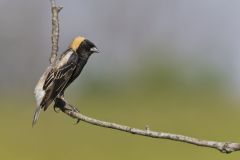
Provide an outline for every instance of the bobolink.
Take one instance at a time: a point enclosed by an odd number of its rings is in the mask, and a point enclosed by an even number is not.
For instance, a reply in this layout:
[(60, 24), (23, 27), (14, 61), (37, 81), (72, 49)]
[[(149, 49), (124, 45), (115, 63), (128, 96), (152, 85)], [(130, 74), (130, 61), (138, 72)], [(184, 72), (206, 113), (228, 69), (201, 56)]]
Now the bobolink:
[(92, 42), (88, 40), (83, 37), (79, 36), (79, 37), (75, 38), (72, 42), (68, 49), (62, 54), (58, 60), (53, 66), (49, 66), (41, 77), (34, 91), (37, 104), (37, 107), (34, 116), (32, 124), (33, 126), (37, 121), (40, 113), (43, 108), (44, 112), (48, 107), (55, 99), (55, 98), (63, 96), (65, 90), (80, 74), (83, 68), (87, 62), (89, 57), (94, 53), (98, 53), (98, 49), (97, 48)]

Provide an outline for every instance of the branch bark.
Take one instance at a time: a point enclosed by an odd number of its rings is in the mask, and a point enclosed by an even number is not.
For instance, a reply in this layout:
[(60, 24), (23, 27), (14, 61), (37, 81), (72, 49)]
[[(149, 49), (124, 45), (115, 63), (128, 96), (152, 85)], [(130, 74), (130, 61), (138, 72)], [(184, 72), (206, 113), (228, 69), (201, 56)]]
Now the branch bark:
[[(222, 142), (203, 140), (195, 138), (182, 135), (162, 132), (158, 132), (150, 130), (149, 127), (146, 127), (145, 130), (140, 129), (127, 126), (109, 122), (98, 120), (84, 115), (78, 112), (79, 111), (69, 104), (63, 97), (58, 97), (60, 98), (56, 98), (54, 107), (60, 108), (62, 112), (71, 117), (88, 123), (94, 125), (101, 127), (109, 128), (129, 133), (148, 137), (155, 138), (167, 139), (182, 142), (191, 144), (203, 147), (207, 147), (216, 149), (223, 153), (229, 153), (240, 150), (240, 143)], [(53, 65), (56, 61), (58, 49), (59, 31), (59, 25), (58, 14), (62, 8), (62, 7), (56, 5), (56, 4), (55, 0), (51, 0), (52, 18), (52, 50), (50, 59), (50, 63)]]
[(58, 15), (61, 10), (63, 7), (57, 5), (55, 1), (56, 0), (50, 0), (51, 2), (52, 19), (52, 38), (51, 36), (52, 44), (52, 50), (50, 60), (49, 58), (50, 64), (54, 64), (56, 62), (58, 50), (59, 33), (59, 22)]
[(101, 127), (109, 128), (129, 133), (148, 137), (155, 138), (167, 139), (182, 142), (191, 144), (199, 146), (213, 148), (218, 150), (223, 153), (229, 153), (240, 150), (240, 144), (238, 143), (224, 142), (211, 141), (203, 140), (195, 138), (177, 134), (168, 133), (162, 132), (158, 132), (150, 130), (147, 126), (144, 130), (127, 126), (109, 122), (99, 120), (89, 117), (78, 112), (71, 108), (75, 108), (68, 103), (68, 102), (63, 99), (59, 98), (58, 97), (55, 101), (55, 107), (57, 107), (61, 109), (61, 111), (71, 117), (88, 123), (94, 125)]

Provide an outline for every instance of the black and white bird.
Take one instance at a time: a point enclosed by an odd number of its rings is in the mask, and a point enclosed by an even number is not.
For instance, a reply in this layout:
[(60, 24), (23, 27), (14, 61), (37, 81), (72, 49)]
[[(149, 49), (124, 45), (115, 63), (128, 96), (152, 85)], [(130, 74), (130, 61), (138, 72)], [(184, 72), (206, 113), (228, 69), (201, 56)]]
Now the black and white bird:
[(64, 52), (53, 66), (49, 66), (43, 74), (40, 79), (36, 86), (34, 91), (37, 104), (37, 107), (34, 116), (33, 120), (32, 125), (36, 124), (40, 114), (41, 110), (46, 110), (49, 106), (56, 98), (64, 95), (65, 90), (80, 74), (82, 70), (87, 62), (90, 56), (94, 53), (99, 53), (97, 48), (92, 42), (88, 40), (83, 37), (79, 36), (74, 39), (67, 50)]

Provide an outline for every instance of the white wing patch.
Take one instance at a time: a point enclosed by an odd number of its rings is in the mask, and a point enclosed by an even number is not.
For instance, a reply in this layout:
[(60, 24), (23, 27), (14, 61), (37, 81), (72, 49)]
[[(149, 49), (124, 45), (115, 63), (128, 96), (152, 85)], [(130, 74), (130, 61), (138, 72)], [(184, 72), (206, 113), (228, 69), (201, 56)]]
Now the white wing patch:
[(62, 60), (60, 61), (59, 62), (57, 65), (58, 68), (66, 64), (73, 53), (74, 52), (70, 51), (60, 59)]

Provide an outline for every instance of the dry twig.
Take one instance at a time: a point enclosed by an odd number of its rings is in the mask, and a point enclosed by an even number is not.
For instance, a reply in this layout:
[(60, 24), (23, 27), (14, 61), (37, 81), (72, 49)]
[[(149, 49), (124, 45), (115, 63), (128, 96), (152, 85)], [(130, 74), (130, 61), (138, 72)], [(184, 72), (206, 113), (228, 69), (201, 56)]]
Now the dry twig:
[(63, 7), (57, 5), (55, 1), (56, 0), (51, 0), (51, 4), (52, 18), (52, 38), (51, 36), (52, 42), (52, 50), (50, 60), (49, 58), (50, 64), (54, 64), (56, 62), (58, 50), (59, 33), (59, 22), (58, 15), (61, 10)]
[(148, 126), (144, 130), (127, 126), (109, 122), (98, 120), (84, 115), (73, 110), (72, 109), (73, 107), (64, 100), (65, 99), (60, 99), (56, 99), (55, 103), (56, 107), (60, 108), (62, 112), (73, 118), (98, 126), (102, 127), (109, 128), (126, 132), (133, 134), (135, 134), (149, 137), (154, 138), (159, 138), (173, 140), (191, 144), (204, 147), (208, 147), (216, 149), (223, 153), (229, 153), (240, 150), (240, 144), (238, 143), (225, 142), (221, 142), (202, 140), (182, 135), (174, 134), (170, 133), (158, 132), (150, 130)]
[[(81, 120), (90, 124), (96, 125), (102, 127), (109, 128), (134, 134), (150, 137), (155, 138), (167, 139), (182, 142), (191, 144), (199, 146), (213, 148), (218, 150), (223, 153), (229, 153), (240, 150), (240, 143), (222, 142), (212, 141), (202, 140), (182, 135), (167, 133), (162, 132), (158, 132), (150, 130), (148, 126), (143, 130), (123, 125), (119, 125), (119, 124), (102, 121), (92, 118), (86, 116), (80, 113), (75, 110), (72, 109), (74, 108), (63, 99), (59, 98), (58, 97), (55, 101), (55, 106), (61, 109), (62, 111), (63, 112), (69, 116), (78, 120)], [(52, 50), (50, 59), (50, 63), (53, 64), (55, 63), (57, 57), (58, 47), (59, 31), (59, 27), (58, 14), (62, 8), (56, 5), (55, 0), (51, 0), (52, 10)]]

